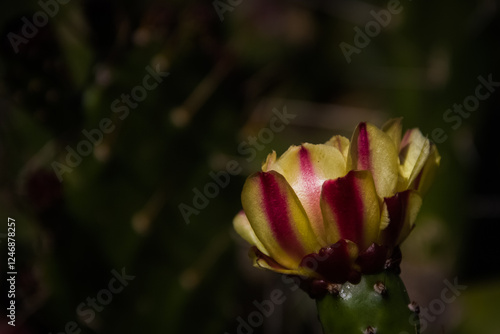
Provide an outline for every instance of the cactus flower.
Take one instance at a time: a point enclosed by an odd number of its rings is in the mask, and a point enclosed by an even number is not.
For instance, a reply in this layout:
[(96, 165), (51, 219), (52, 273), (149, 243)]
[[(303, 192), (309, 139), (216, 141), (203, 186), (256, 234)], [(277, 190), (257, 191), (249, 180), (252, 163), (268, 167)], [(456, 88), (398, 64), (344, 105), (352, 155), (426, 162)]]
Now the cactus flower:
[(422, 202), (422, 197), (429, 187), (440, 161), (438, 150), (418, 129), (407, 130), (403, 137), (401, 119), (391, 119), (380, 129), (369, 123), (362, 122), (356, 128), (350, 140), (341, 136), (335, 136), (323, 144), (305, 144), (290, 147), (279, 159), (274, 151), (266, 158), (261, 171), (250, 175), (244, 185), (241, 198), (243, 209), (234, 219), (233, 224), (238, 234), (251, 244), (250, 254), (255, 266), (286, 274), (297, 275), (337, 284), (348, 282), (357, 283), (363, 274), (376, 274), (383, 270), (398, 251), (398, 247), (411, 231)]

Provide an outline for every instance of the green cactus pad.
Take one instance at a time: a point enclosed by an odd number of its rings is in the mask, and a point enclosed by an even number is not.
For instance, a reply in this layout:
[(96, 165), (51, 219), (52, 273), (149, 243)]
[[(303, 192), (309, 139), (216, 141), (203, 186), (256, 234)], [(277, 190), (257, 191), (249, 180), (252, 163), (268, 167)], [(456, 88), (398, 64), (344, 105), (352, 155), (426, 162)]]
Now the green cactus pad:
[(375, 275), (363, 275), (359, 284), (346, 283), (332, 287), (333, 292), (317, 300), (318, 313), (325, 334), (368, 334), (372, 333), (383, 334), (419, 334), (420, 332), (417, 310), (413, 307), (409, 306), (410, 302), (405, 286), (398, 274), (391, 271), (385, 271)]

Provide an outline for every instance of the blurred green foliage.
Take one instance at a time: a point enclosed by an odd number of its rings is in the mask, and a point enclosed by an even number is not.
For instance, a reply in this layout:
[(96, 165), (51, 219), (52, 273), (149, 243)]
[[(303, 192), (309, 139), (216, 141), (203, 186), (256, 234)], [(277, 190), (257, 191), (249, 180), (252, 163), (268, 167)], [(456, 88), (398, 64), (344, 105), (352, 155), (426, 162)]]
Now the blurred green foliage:
[[(81, 333), (237, 333), (239, 315), (245, 320), (256, 309), (252, 301), (268, 299), (273, 289), (282, 289), (287, 299), (254, 333), (320, 333), (313, 302), (300, 291), (295, 291), (277, 275), (253, 269), (245, 254), (247, 247), (232, 230), (231, 220), (240, 207), (239, 195), (246, 176), (260, 167), (260, 163), (273, 148), (280, 154), (290, 145), (305, 142), (323, 142), (336, 133), (348, 136), (359, 121), (369, 120), (379, 125), (387, 118), (403, 116), (405, 127), (419, 127), (432, 138), (435, 128), (442, 128), (448, 139), (438, 144), (443, 163), (435, 185), (424, 202), (417, 228), (404, 247), (406, 277), (411, 297), (424, 306), (439, 296), (445, 279), (457, 278), (470, 288), (431, 323), (427, 333), (497, 333), (495, 317), (500, 274), (497, 243), (500, 213), (499, 180), (492, 172), (500, 168), (495, 129), (500, 100), (497, 91), (459, 124), (444, 120), (444, 112), (473, 93), (480, 75), (499, 81), (498, 1), (437, 2), (401, 1), (402, 10), (347, 63), (339, 43), (355, 44), (355, 27), (362, 29), (375, 18), (369, 11), (387, 9), (388, 1), (222, 1), (235, 4), (220, 17), (211, 1), (150, 1), (74, 0), (64, 4), (48, 0), (42, 3), (57, 4), (57, 12), (30, 38), (14, 47), (8, 34), (23, 35), (24, 16), (29, 21), (43, 9), (38, 1), (21, 1), (5, 4), (0, 16), (2, 42), (0, 57), (0, 191), (1, 233), (6, 232), (7, 217), (16, 218), (17, 327), (7, 326), (4, 314), (0, 320), (1, 333), (60, 333), (71, 320), (77, 322)], [(81, 131), (95, 129), (107, 117), (115, 127), (60, 183), (53, 167), (54, 161), (66, 164), (67, 146), (76, 149), (85, 137)], [(232, 159), (243, 169), (206, 206), (190, 216), (188, 225), (179, 210), (180, 203), (193, 206), (194, 189), (202, 190), (212, 179), (208, 173), (222, 171)], [(108, 286), (113, 271), (124, 269), (136, 278), (90, 321), (76, 309)], [(147, 66), (171, 73), (121, 120), (112, 103), (143, 83)], [(286, 109), (297, 117), (250, 159), (240, 147), (267, 126), (274, 110)], [(0, 239), (1, 277), (5, 283), (6, 255), (5, 239)], [(9, 302), (6, 293), (1, 293), (2, 311)]]

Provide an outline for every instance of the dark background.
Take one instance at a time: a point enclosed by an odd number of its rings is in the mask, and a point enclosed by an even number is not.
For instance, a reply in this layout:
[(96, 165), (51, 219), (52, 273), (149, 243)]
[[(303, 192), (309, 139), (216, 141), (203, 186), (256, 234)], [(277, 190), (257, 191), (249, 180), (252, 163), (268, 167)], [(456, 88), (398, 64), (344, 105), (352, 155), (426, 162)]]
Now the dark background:
[[(499, 1), (400, 1), (400, 11), (347, 62), (339, 45), (343, 42), (355, 46), (355, 26), (363, 31), (375, 12), (388, 9), (387, 1), (219, 1), (219, 6), (228, 6), (220, 16), (211, 1), (145, 1), (73, 0), (63, 4), (51, 0), (54, 15), (43, 22), (43, 6), (36, 1), (3, 2), (0, 14), (1, 49), (0, 56), (0, 249), (2, 289), (0, 319), (0, 333), (56, 333), (65, 332), (102, 333), (238, 333), (239, 317), (248, 322), (257, 302), (269, 299), (273, 290), (282, 290), (285, 301), (251, 331), (258, 333), (321, 333), (313, 301), (278, 275), (253, 268), (247, 257), (248, 246), (232, 231), (232, 219), (241, 207), (239, 197), (245, 177), (260, 168), (260, 163), (273, 148), (281, 155), (289, 145), (305, 142), (320, 143), (339, 133), (349, 137), (358, 121), (370, 121), (380, 127), (387, 118), (403, 116), (405, 128), (418, 127), (434, 141), (433, 130), (440, 128), (441, 167), (434, 186), (424, 200), (415, 231), (403, 246), (403, 274), (411, 299), (430, 310), (424, 333), (497, 333), (500, 294), (499, 239), (500, 197), (498, 192), (500, 163), (497, 123), (500, 99), (496, 90), (466, 117), (454, 115), (454, 122), (444, 117), (447, 110), (475, 93), (479, 75), (500, 82)], [(86, 138), (81, 131), (99, 129), (100, 120), (108, 118), (114, 127), (95, 148), (59, 180), (53, 163), (66, 164), (67, 146), (74, 150)], [(8, 326), (5, 314), (9, 301), (6, 287), (7, 217), (16, 219), (16, 327)], [(171, 73), (124, 117), (111, 103), (143, 83), (147, 66)], [(136, 277), (91, 319), (76, 308), (108, 287), (114, 271)], [(232, 159), (242, 169), (212, 198), (194, 208), (195, 189), (202, 191), (212, 180), (210, 173), (223, 171)], [(255, 158), (249, 151), (251, 136), (258, 136), (274, 116), (273, 110), (285, 110), (296, 117), (280, 132), (255, 144)], [(439, 302), (447, 281), (467, 286), (452, 303)], [(41, 24), (32, 35), (14, 48), (8, 36), (21, 36), (35, 16)], [(183, 204), (196, 210), (185, 220), (178, 206)]]

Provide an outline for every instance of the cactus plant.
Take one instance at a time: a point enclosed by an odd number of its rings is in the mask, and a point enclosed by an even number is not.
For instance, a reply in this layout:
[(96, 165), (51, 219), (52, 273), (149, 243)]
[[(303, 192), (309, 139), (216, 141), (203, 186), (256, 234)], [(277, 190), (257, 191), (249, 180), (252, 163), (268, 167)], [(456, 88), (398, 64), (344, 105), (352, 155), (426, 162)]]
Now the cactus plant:
[(335, 135), (326, 144), (313, 145), (308, 143), (290, 147), (279, 159), (273, 151), (262, 166), (262, 172), (254, 173), (247, 179), (242, 192), (243, 210), (233, 220), (235, 230), (252, 245), (250, 254), (255, 266), (285, 274), (305, 277), (303, 288), (317, 301), (320, 318), (326, 334), (345, 333), (419, 333), (418, 318), (413, 311), (403, 283), (399, 277), (400, 245), (412, 230), (425, 193), (441, 160), (436, 147), (417, 129), (408, 130), (402, 138), (401, 118), (388, 121), (381, 129), (364, 121), (357, 126), (351, 139)]

